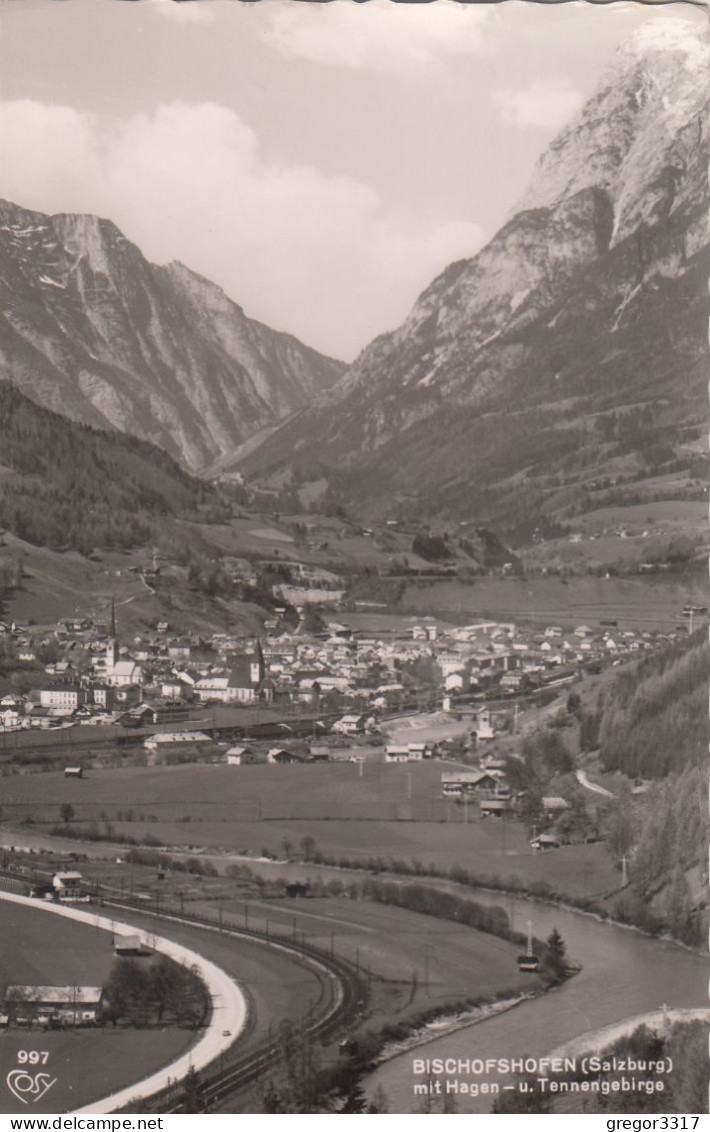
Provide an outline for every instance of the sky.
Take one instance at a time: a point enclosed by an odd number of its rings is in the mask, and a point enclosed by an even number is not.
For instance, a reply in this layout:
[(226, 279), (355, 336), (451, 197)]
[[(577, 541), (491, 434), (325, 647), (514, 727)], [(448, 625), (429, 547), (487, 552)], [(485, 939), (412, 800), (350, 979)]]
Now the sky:
[[(284, 0), (5, 0), (0, 9), (0, 196), (41, 212), (90, 212), (111, 218), (153, 263), (177, 260), (218, 283), (251, 316), (348, 362), (377, 334), (401, 324), (417, 296), (449, 262), (472, 255), (492, 236), (522, 196), (538, 156), (592, 92), (616, 48), (641, 24), (668, 18), (667, 10), (631, 2), (543, 4), (514, 0), (499, 4), (394, 4), (387, 0), (311, 4)], [(705, 18), (698, 10), (679, 3), (674, 18)]]

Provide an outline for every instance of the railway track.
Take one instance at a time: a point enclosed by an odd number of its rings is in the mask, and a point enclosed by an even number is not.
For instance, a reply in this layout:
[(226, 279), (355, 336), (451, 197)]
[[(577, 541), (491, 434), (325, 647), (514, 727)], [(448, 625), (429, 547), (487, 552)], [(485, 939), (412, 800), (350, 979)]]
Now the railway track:
[[(146, 908), (141, 902), (115, 896), (99, 888), (96, 901), (103, 906), (152, 918), (162, 923), (179, 923), (225, 936), (257, 942), (292, 955), (296, 962), (304, 963), (318, 974), (322, 990), (321, 998), (314, 1005), (299, 1031), (303, 1038), (313, 1042), (325, 1042), (345, 1032), (358, 1018), (367, 994), (367, 981), (349, 962), (337, 956), (329, 954), (305, 942), (274, 936), (252, 929), (233, 926), (212, 918), (175, 910), (154, 910)], [(281, 1051), (278, 1041), (271, 1039), (231, 1061), (229, 1065), (202, 1072), (201, 1077), (206, 1107), (211, 1109), (255, 1081), (281, 1061)], [(179, 1114), (183, 1107), (176, 1093), (178, 1085), (154, 1094), (147, 1102), (142, 1102), (141, 1111)], [(27, 889), (28, 877), (0, 868), (0, 878), (9, 887)], [(248, 1037), (254, 1026), (254, 1020), (251, 1016), (241, 1037)]]
[[(324, 991), (320, 1001), (310, 1012), (299, 1032), (304, 1040), (323, 1043), (346, 1031), (358, 1018), (367, 994), (366, 981), (352, 965), (342, 958), (328, 954), (306, 943), (277, 938), (255, 930), (226, 925), (210, 918), (178, 911), (155, 912), (134, 901), (105, 897), (102, 904), (121, 910), (142, 913), (163, 922), (175, 922), (228, 936), (262, 943), (293, 955), (296, 960), (319, 972)], [(282, 1055), (278, 1040), (269, 1040), (223, 1067), (201, 1075), (205, 1107), (209, 1110), (245, 1088), (278, 1064)], [(172, 1087), (153, 1096), (141, 1109), (169, 1114), (182, 1112), (184, 1106), (176, 1095), (176, 1089)]]

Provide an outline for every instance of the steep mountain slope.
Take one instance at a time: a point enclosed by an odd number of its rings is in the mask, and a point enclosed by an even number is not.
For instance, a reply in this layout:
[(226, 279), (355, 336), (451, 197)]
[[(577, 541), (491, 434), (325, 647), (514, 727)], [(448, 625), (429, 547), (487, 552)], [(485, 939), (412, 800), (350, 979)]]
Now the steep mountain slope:
[(389, 513), (496, 521), (507, 532), (543, 519), (568, 517), (587, 507), (602, 475), (617, 483), (634, 482), (679, 466), (696, 440), (706, 413), (707, 342), (708, 198), (707, 42), (698, 42), (696, 28), (672, 30), (664, 37), (654, 24), (622, 48), (591, 99), (541, 158), (526, 198), (504, 226), (474, 258), (450, 265), (422, 294), (402, 327), (373, 341), (329, 394), (279, 428), (239, 464), (245, 475), (265, 480), (289, 466), (294, 485), (326, 477), (333, 492), (374, 517)]
[(165, 452), (139, 439), (80, 425), (35, 404), (6, 381), (0, 383), (0, 526), (29, 543), (55, 550), (75, 549), (88, 554), (94, 547), (125, 548), (144, 544), (164, 517), (194, 517), (220, 515), (220, 501), (211, 485), (190, 476)]
[(278, 333), (251, 319), (216, 286), (176, 262), (160, 268), (148, 262), (111, 222), (87, 215), (43, 215), (0, 201), (0, 372), (36, 401), (86, 424), (116, 428), (160, 445), (193, 470), (205, 468), (264, 427), (273, 425), (331, 386), (343, 372), (342, 364), (320, 355), (289, 335)]

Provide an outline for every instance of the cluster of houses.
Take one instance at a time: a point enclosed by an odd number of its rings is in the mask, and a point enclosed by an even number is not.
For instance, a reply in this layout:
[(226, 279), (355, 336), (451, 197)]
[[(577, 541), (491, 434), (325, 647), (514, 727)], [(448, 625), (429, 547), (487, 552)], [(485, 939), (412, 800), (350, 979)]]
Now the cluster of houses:
[[(515, 815), (520, 797), (512, 793), (506, 777), (506, 761), (491, 754), (481, 758), (479, 766), (474, 768), (462, 766), (452, 771), (446, 771), (441, 773), (441, 790), (443, 798), (453, 798), (460, 802), (477, 804), (481, 818), (493, 817), (502, 818), (508, 815)], [(541, 799), (541, 809), (546, 822), (553, 823), (559, 816), (570, 808), (570, 804), (560, 796), (548, 796)], [(558, 848), (561, 843), (554, 833), (541, 832), (531, 840), (530, 845), (535, 850)]]
[(146, 703), (165, 721), (179, 718), (196, 705), (313, 704), (319, 712), (324, 705), (353, 706), (334, 729), (359, 731), (362, 712), (396, 711), (418, 694), (436, 698), (446, 711), (474, 694), (511, 693), (567, 676), (571, 679), (580, 666), (645, 650), (673, 636), (582, 625), (569, 631), (553, 624), (540, 629), (485, 620), (461, 627), (442, 627), (429, 617), (395, 631), (365, 632), (332, 620), (321, 633), (281, 632), (282, 622), (260, 641), (219, 632), (207, 637), (173, 631), (167, 620), (125, 643), (120, 644), (113, 609), (109, 626), (83, 618), (68, 618), (40, 638), (19, 626), (0, 623), (0, 635), (8, 635), (14, 643), (17, 667), (31, 663), (36, 672), (43, 647), (59, 658), (43, 665), (44, 679), (26, 695), (11, 691), (0, 697), (0, 730), (34, 726), (60, 726), (62, 722), (107, 722)]
[(473, 625), (450, 629), (446, 635), (445, 648), (439, 647), (436, 658), (445, 692), (456, 694), (472, 689), (487, 688), (494, 682), (500, 689), (513, 693), (524, 686), (535, 686), (566, 673), (573, 675), (581, 666), (605, 661), (609, 658), (652, 649), (660, 634), (627, 630), (619, 631), (617, 626), (593, 628), (583, 624), (569, 631), (553, 624), (540, 629), (508, 623), (480, 622)]

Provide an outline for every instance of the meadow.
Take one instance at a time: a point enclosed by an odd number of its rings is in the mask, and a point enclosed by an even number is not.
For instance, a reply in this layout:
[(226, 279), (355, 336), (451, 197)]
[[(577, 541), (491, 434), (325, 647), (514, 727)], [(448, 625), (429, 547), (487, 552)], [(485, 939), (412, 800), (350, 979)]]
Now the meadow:
[(303, 839), (312, 838), (319, 852), (331, 858), (366, 858), (397, 859), (448, 868), (456, 863), (483, 876), (547, 882), (556, 891), (578, 897), (602, 894), (618, 887), (620, 881), (603, 844), (571, 845), (543, 855), (531, 850), (527, 830), (514, 820), (480, 819), (475, 801), (466, 806), (440, 796), (440, 775), (447, 765), (434, 760), (416, 764), (365, 764), (362, 776), (356, 763), (237, 767), (197, 764), (149, 768), (115, 768), (91, 771), (83, 781), (69, 780), (56, 773), (16, 776), (2, 780), (4, 821), (20, 834), (22, 820), (30, 816), (35, 824), (25, 828), (32, 836), (44, 832), (41, 823), (58, 824), (60, 805), (68, 802), (73, 808), (72, 826), (86, 829), (90, 822), (104, 835), (119, 835), (180, 848), (184, 854), (205, 853), (220, 863), (234, 855), (257, 856), (264, 852), (277, 857), (300, 855)]
[[(19, 1067), (18, 1052), (36, 1050), (47, 1052), (46, 1072), (57, 1081), (33, 1107), (34, 1112), (68, 1112), (145, 1076), (170, 1061), (191, 1044), (193, 1033), (173, 1026), (156, 1031), (102, 1027), (69, 1031), (9, 1030), (0, 1035), (3, 1065), (7, 1069)], [(0, 997), (9, 984), (32, 985), (104, 985), (113, 963), (112, 938), (109, 932), (60, 917), (42, 909), (3, 903), (0, 918)], [(27, 1112), (27, 1106), (15, 1097), (3, 1076), (0, 1082), (0, 1107), (4, 1113)]]
[[(682, 622), (681, 611), (686, 603), (707, 604), (705, 578), (699, 573), (691, 577), (654, 575), (647, 577), (553, 577), (505, 578), (483, 577), (467, 585), (454, 580), (429, 583), (409, 582), (401, 601), (403, 607), (422, 616), (430, 611), (445, 617), (456, 613), (458, 620), (468, 617), (487, 617), (520, 623), (557, 624), (569, 628), (585, 623), (595, 627), (601, 620), (616, 619), (621, 629), (669, 631)], [(613, 539), (622, 547), (625, 540)]]

